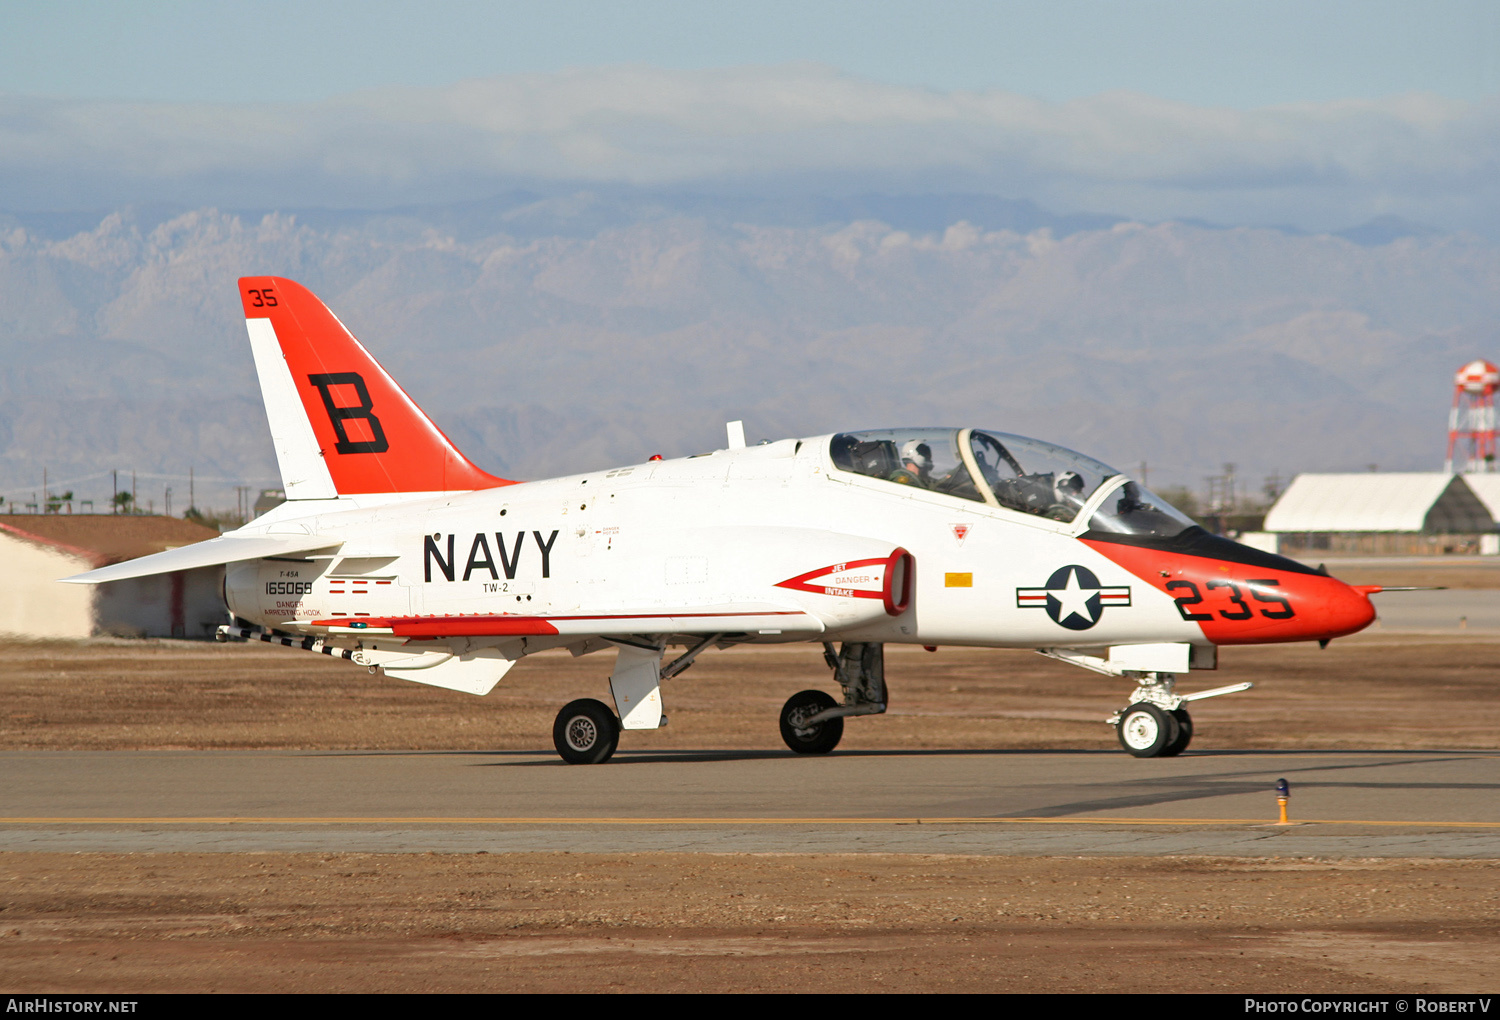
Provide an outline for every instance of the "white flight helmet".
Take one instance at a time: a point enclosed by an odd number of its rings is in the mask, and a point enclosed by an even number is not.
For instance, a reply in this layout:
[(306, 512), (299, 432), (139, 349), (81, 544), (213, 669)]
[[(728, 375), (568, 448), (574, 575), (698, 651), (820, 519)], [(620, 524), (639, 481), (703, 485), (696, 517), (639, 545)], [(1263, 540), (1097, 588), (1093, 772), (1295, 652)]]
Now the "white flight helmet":
[(922, 471), (930, 471), (933, 466), (930, 448), (925, 441), (914, 439), (905, 443), (901, 450), (902, 461), (914, 463)]

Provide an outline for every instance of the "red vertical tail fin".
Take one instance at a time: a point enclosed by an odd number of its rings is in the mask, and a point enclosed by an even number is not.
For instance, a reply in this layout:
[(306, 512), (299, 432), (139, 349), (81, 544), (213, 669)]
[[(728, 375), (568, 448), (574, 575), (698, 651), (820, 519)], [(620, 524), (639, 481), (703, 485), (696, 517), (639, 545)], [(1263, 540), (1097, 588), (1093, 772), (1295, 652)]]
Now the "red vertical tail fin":
[(315, 294), (293, 281), (274, 277), (249, 277), (238, 280), (252, 347), (288, 499), (329, 498), (342, 494), (460, 491), (514, 484), (482, 471), (464, 457)]

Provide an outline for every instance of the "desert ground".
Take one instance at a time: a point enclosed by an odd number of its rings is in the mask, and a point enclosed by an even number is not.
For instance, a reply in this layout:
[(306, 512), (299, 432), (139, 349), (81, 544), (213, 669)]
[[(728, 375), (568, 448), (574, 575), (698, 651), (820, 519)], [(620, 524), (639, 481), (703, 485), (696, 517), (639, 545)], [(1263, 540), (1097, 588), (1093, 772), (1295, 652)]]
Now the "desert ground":
[[(993, 991), (1478, 992), (1500, 987), (1500, 871), (1495, 861), (1382, 859), (1057, 858), (872, 854), (75, 854), (11, 852), (0, 857), (0, 985), (22, 992), (297, 991)], [(610, 657), (543, 654), (524, 661), (485, 699), (391, 680), (321, 656), (261, 645), (99, 640), (73, 643), (10, 643), (0, 648), (0, 749), (304, 748), (545, 750), (556, 708), (576, 696), (605, 697)], [(1181, 679), (1183, 691), (1253, 679), (1256, 690), (1195, 705), (1196, 748), (1500, 748), (1500, 633), (1387, 634), (1376, 630), (1331, 644), (1223, 649), (1220, 670)], [(850, 722), (842, 748), (1109, 748), (1117, 745), (1103, 718), (1122, 705), (1128, 686), (1023, 651), (889, 649), (891, 712)], [(776, 710), (797, 689), (833, 686), (815, 645), (711, 653), (664, 689), (671, 725), (624, 738), (635, 749), (778, 748)]]

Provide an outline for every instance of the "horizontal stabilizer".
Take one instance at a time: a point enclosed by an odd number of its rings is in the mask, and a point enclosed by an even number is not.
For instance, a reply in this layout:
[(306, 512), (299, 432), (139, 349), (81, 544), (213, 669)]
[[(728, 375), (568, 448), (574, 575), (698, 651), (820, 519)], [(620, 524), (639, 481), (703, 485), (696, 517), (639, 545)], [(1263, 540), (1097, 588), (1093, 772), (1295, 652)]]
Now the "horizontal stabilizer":
[(342, 540), (313, 535), (254, 535), (242, 536), (231, 533), (210, 540), (142, 557), (61, 579), (65, 582), (93, 584), (225, 564), (266, 557), (293, 556), (321, 549), (334, 549), (342, 544)]
[(815, 617), (800, 610), (765, 604), (728, 604), (672, 608), (660, 607), (638, 611), (626, 610), (604, 613), (554, 615), (484, 614), (355, 619), (338, 617), (312, 621), (314, 626), (327, 627), (331, 633), (386, 634), (412, 639), (466, 637), (639, 634), (646, 633), (695, 634), (739, 633), (772, 634), (821, 634), (824, 625)]

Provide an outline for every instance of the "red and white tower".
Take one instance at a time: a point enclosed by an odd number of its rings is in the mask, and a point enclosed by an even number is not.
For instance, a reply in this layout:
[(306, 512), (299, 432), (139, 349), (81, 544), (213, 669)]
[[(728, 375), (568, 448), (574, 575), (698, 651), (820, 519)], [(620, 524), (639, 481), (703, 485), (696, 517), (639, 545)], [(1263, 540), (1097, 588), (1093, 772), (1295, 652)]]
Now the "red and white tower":
[(1454, 400), (1450, 414), (1447, 461), (1444, 470), (1453, 474), (1456, 468), (1455, 453), (1466, 443), (1465, 461), (1461, 469), (1464, 474), (1496, 471), (1496, 422), (1494, 402), (1495, 391), (1500, 385), (1500, 369), (1486, 360), (1474, 360), (1456, 372)]

